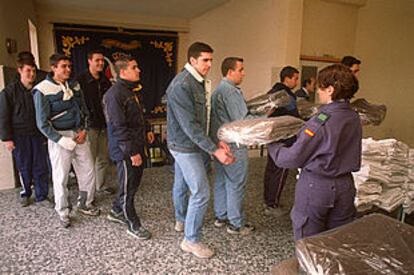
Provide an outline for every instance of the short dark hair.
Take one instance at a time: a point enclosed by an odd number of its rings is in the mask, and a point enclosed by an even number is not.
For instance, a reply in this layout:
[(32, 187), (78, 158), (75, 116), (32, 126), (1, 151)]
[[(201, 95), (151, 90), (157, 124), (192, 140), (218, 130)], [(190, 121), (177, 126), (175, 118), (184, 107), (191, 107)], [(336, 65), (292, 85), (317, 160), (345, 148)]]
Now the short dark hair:
[(357, 65), (361, 64), (361, 61), (358, 59), (352, 56), (344, 56), (341, 61), (341, 65), (342, 64), (348, 67), (352, 67), (355, 64), (359, 64)]
[(337, 100), (344, 99), (348, 100), (352, 98), (359, 88), (359, 84), (358, 80), (348, 67), (342, 64), (335, 64), (327, 67), (321, 70), (318, 75), (318, 84), (320, 88), (326, 88), (330, 86), (334, 87), (334, 91), (332, 95), (332, 100)]
[(94, 48), (96, 49), (92, 49), (87, 52), (87, 57), (88, 59), (92, 59), (93, 55), (96, 54), (100, 54), (104, 55), (104, 54), (103, 50), (99, 48)]
[(59, 62), (63, 60), (67, 60), (70, 61), (70, 58), (67, 56), (63, 54), (59, 53), (54, 53), (56, 54), (52, 54), (49, 59), (49, 65), (52, 66), (56, 66)]
[(22, 68), (25, 65), (36, 67), (35, 59), (32, 53), (28, 51), (23, 51), (19, 53), (18, 52), (16, 63), (18, 68)]
[(291, 66), (286, 66), (281, 70), (280, 75), (280, 81), (282, 82), (284, 81), (286, 77), (291, 78), (295, 75), (293, 74), (299, 74), (299, 71), (295, 68)]
[(221, 66), (221, 71), (223, 76), (225, 77), (230, 69), (233, 70), (235, 69), (237, 62), (244, 62), (243, 58), (237, 57), (228, 57), (224, 59)]
[(130, 62), (136, 59), (131, 56), (123, 56), (119, 58), (115, 61), (114, 68), (115, 66), (115, 71), (119, 78), (120, 72), (121, 70), (125, 70), (127, 67), (129, 62)]
[(207, 44), (202, 42), (195, 42), (189, 47), (187, 55), (187, 61), (190, 62), (190, 58), (192, 57), (196, 59), (200, 56), (202, 52), (213, 53), (213, 49)]

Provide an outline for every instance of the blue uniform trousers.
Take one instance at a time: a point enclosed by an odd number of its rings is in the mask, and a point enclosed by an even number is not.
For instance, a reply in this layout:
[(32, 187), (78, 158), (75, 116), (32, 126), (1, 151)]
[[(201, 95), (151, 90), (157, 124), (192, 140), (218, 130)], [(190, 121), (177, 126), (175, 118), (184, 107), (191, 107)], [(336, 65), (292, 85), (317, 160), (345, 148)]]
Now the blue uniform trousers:
[(48, 169), (48, 160), (46, 140), (40, 135), (29, 135), (25, 136), (14, 136), (13, 139), (15, 146), (13, 153), (16, 161), (16, 165), (21, 177), (22, 190), (20, 195), (23, 197), (30, 197), (32, 193), (31, 185), (34, 184), (35, 194), (35, 200), (38, 202), (46, 199), (48, 195), (48, 180), (49, 176)]
[[(132, 166), (132, 163), (130, 159), (125, 160), (116, 161), (117, 172), (118, 176), (119, 186), (119, 190), (113, 203), (112, 209), (117, 213), (123, 213), (128, 223), (129, 228), (133, 230), (137, 230), (141, 226), (141, 222), (139, 217), (137, 214), (134, 203), (134, 198), (140, 184), (143, 173), (143, 164), (139, 166)], [(142, 153), (140, 157), (143, 157)]]
[(354, 185), (353, 178), (350, 173), (338, 178), (327, 178), (312, 174), (308, 172), (302, 171), (296, 186), (294, 206), (291, 213), (291, 217), (293, 225), (295, 240), (297, 240), (320, 233), (327, 230), (335, 228), (353, 221), (356, 213), (356, 209), (354, 205), (354, 200), (356, 192)]

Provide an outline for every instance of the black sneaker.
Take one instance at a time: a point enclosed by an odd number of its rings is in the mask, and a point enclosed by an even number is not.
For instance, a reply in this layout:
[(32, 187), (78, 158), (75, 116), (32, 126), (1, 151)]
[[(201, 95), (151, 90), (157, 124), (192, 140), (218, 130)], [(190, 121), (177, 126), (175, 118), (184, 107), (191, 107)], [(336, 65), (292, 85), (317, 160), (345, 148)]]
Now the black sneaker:
[(100, 212), (100, 209), (95, 206), (92, 205), (88, 207), (84, 206), (85, 205), (78, 204), (77, 211), (81, 213), (82, 214), (90, 216), (99, 216)]
[(227, 231), (229, 234), (238, 235), (247, 235), (255, 231), (255, 227), (249, 224), (245, 224), (244, 226), (238, 228), (230, 224), (227, 227)]
[(107, 216), (107, 219), (113, 222), (119, 223), (122, 224), (127, 224), (127, 221), (122, 211), (118, 213), (111, 209), (111, 210)]
[(147, 240), (151, 238), (151, 233), (143, 227), (141, 226), (136, 230), (128, 228), (127, 233), (132, 236), (140, 240)]
[(222, 219), (216, 218), (214, 224), (215, 227), (220, 228), (221, 228), (227, 225), (228, 224), (228, 220), (226, 219)]
[(20, 199), (20, 203), (21, 207), (26, 207), (30, 205), (30, 198), (28, 197), (21, 197)]

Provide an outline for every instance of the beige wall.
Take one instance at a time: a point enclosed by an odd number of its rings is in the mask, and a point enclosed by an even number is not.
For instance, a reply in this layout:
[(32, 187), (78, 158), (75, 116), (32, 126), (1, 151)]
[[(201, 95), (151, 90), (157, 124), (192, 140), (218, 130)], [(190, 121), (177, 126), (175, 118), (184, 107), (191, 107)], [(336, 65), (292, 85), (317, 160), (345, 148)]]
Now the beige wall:
[(8, 54), (6, 50), (5, 43), (6, 38), (10, 38), (17, 41), (17, 52), (30, 50), (29, 36), (28, 31), (28, 19), (32, 19), (32, 22), (36, 23), (33, 2), (30, 0), (12, 0), (8, 1), (2, 0), (0, 3), (0, 64), (15, 67), (16, 53), (12, 54)]
[(227, 56), (239, 56), (245, 58), (246, 76), (245, 81), (241, 85), (246, 97), (249, 98), (256, 94), (265, 92), (269, 89), (275, 80), (271, 72), (278, 73), (280, 68), (287, 64), (297, 66), (299, 62), (299, 54), (301, 42), (302, 0), (233, 0), (228, 3), (206, 13), (190, 22), (189, 44), (195, 41), (202, 41), (211, 45), (215, 49), (213, 67), (208, 77), (213, 80), (213, 85), (217, 85), (221, 78), (220, 67), (221, 61)]
[(414, 42), (414, 0), (399, 0), (395, 1), (383, 0), (369, 0), (367, 6), (360, 9), (356, 36), (355, 53), (362, 61), (360, 79), (361, 87), (359, 96), (366, 97), (369, 101), (386, 104), (388, 108), (387, 117), (383, 124), (378, 127), (372, 127), (365, 129), (365, 136), (371, 135), (378, 138), (394, 137), (414, 147), (414, 115), (413, 111), (414, 95), (414, 52), (413, 48)]
[(354, 54), (356, 32), (358, 24), (358, 15), (359, 7), (355, 5), (344, 5), (341, 1), (333, 2), (328, 2), (321, 0), (304, 0), (303, 24), (302, 37), (301, 54), (313, 56), (324, 56), (341, 57), (345, 55)]

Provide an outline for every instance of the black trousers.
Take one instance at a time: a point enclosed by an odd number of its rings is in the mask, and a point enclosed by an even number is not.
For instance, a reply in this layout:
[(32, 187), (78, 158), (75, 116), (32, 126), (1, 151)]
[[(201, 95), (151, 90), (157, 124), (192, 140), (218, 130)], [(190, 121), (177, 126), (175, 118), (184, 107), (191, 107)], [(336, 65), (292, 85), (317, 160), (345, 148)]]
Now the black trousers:
[(268, 153), (267, 162), (264, 177), (264, 200), (266, 205), (270, 207), (279, 207), (280, 199), (283, 189), (285, 185), (288, 174), (288, 169), (281, 168), (277, 166), (272, 159)]
[(136, 230), (141, 226), (141, 222), (134, 205), (134, 198), (140, 184), (143, 172), (143, 163), (140, 167), (132, 166), (131, 159), (126, 160), (118, 161), (116, 163), (119, 185), (119, 190), (117, 195), (113, 203), (113, 210), (117, 213), (123, 213), (128, 222), (129, 229)]

